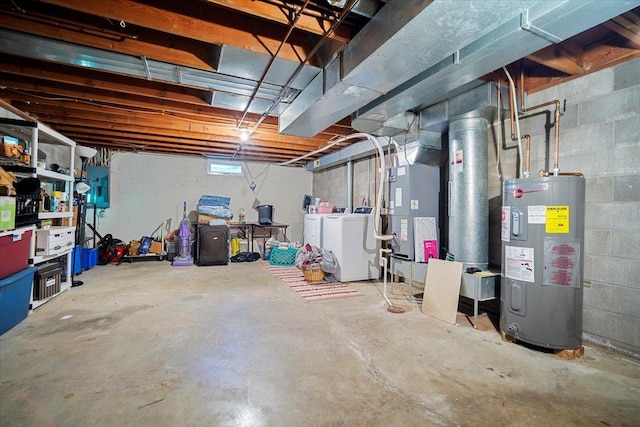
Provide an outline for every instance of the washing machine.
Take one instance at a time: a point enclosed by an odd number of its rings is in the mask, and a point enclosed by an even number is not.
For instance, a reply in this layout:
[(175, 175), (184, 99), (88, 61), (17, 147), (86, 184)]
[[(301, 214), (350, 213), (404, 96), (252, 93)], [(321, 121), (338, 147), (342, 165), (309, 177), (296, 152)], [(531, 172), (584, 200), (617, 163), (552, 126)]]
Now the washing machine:
[(336, 279), (343, 282), (376, 279), (380, 277), (379, 257), (380, 241), (374, 238), (374, 221), (375, 209), (371, 207), (357, 207), (352, 214), (330, 214), (325, 216), (322, 221), (322, 247), (333, 252), (336, 257), (339, 267), (335, 275)]
[(331, 215), (345, 215), (340, 213), (311, 213), (305, 214), (304, 223), (304, 244), (309, 244), (321, 248), (323, 247), (323, 238), (322, 234), (324, 217)]

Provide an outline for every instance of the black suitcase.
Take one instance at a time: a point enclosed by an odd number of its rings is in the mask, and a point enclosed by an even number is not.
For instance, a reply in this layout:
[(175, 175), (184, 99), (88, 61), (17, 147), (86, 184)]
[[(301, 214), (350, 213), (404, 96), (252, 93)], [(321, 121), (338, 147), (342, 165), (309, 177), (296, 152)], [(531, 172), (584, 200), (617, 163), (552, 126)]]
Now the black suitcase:
[(229, 258), (229, 248), (230, 234), (229, 227), (225, 225), (217, 225), (213, 226), (204, 224), (199, 224), (197, 228), (196, 253), (196, 264), (199, 266), (222, 265), (228, 264)]

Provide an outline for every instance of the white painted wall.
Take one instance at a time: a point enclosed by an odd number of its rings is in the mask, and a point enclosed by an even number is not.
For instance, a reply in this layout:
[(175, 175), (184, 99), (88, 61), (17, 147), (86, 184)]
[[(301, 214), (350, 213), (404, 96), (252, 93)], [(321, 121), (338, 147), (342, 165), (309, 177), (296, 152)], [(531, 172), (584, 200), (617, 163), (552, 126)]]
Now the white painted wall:
[[(172, 218), (172, 229), (178, 228), (182, 215), (183, 200), (187, 202), (187, 212), (194, 211), (200, 196), (204, 194), (231, 197), (230, 206), (237, 222), (238, 210), (244, 207), (247, 222), (257, 221), (257, 212), (252, 207), (255, 199), (274, 206), (274, 222), (289, 224), (286, 237), (291, 241), (301, 240), (304, 214), (301, 208), (304, 193), (311, 194), (313, 174), (300, 167), (284, 167), (262, 163), (244, 163), (245, 176), (238, 177), (207, 175), (206, 170), (206, 159), (175, 156), (128, 153), (117, 153), (112, 161), (110, 172), (110, 208), (106, 209), (104, 217), (98, 219), (98, 231), (102, 236), (108, 233), (125, 242), (148, 235), (167, 218)], [(252, 181), (257, 185), (254, 193), (249, 186)], [(89, 222), (93, 214), (90, 209), (87, 214)]]

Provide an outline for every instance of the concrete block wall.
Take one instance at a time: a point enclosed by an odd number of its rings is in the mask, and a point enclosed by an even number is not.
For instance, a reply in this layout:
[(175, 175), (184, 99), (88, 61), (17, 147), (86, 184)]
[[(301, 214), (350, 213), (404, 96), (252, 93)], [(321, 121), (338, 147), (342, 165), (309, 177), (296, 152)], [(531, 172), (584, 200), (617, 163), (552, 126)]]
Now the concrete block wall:
[[(559, 165), (561, 172), (582, 172), (586, 179), (584, 293), (584, 314), (583, 327), (585, 339), (640, 358), (640, 60), (634, 60), (533, 94), (527, 98), (527, 107), (555, 99), (566, 100), (567, 109), (560, 121), (560, 158)], [(490, 224), (490, 262), (500, 263), (499, 204), (502, 180), (517, 177), (516, 144), (510, 140), (509, 121), (503, 123), (494, 123), (489, 143), (489, 197), (491, 201)], [(532, 135), (531, 173), (535, 174), (540, 169), (548, 170), (553, 169), (554, 135), (552, 111), (540, 110), (521, 120), (521, 131)], [(507, 146), (500, 153), (501, 180), (496, 172), (498, 145)]]
[[(150, 233), (167, 218), (172, 218), (172, 228), (177, 228), (182, 218), (183, 201), (187, 202), (187, 211), (195, 211), (199, 198), (205, 194), (231, 197), (230, 207), (234, 214), (234, 221), (237, 221), (239, 209), (244, 208), (247, 222), (257, 222), (257, 211), (251, 207), (257, 202), (274, 205), (274, 221), (289, 225), (286, 238), (290, 241), (299, 241), (302, 237), (304, 215), (302, 204), (304, 194), (312, 194), (312, 174), (303, 168), (278, 166), (265, 163), (253, 163), (243, 162), (245, 176), (229, 176), (207, 175), (206, 170), (206, 158), (198, 158), (129, 153), (117, 153), (111, 164), (110, 179), (111, 207), (106, 210), (106, 215), (98, 221), (98, 230), (101, 235), (109, 233), (119, 239), (126, 241), (139, 238)], [(284, 235), (280, 232), (276, 237), (284, 241)], [(250, 182), (255, 182), (256, 188), (252, 192)], [(93, 212), (88, 212), (89, 218)]]
[[(313, 197), (326, 200), (336, 207), (346, 207), (348, 203), (347, 178), (348, 167), (344, 164), (332, 168), (313, 173)], [(352, 207), (361, 206), (363, 198), (370, 205), (374, 205), (379, 179), (378, 168), (377, 163), (375, 158), (368, 158), (352, 162), (353, 195)]]

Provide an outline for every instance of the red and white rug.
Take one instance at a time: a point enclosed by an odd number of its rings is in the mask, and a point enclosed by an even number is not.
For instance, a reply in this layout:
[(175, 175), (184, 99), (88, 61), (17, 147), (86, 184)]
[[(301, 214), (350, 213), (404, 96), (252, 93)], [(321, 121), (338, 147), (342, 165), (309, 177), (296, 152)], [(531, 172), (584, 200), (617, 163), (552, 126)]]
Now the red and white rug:
[(306, 301), (316, 301), (345, 298), (364, 295), (351, 287), (340, 282), (326, 282), (326, 281), (310, 283), (305, 280), (301, 270), (295, 267), (272, 266), (269, 262), (263, 261), (264, 266), (273, 276), (278, 278), (286, 284)]

